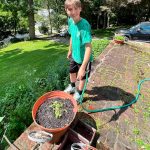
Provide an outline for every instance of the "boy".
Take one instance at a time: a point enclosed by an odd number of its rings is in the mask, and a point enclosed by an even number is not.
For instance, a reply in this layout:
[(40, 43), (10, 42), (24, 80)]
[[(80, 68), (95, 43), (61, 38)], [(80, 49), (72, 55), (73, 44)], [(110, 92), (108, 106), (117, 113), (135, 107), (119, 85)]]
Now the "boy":
[[(74, 100), (75, 98), (78, 102), (80, 100), (80, 96), (81, 96), (85, 81), (86, 77), (85, 74), (87, 69), (89, 71), (88, 75), (90, 74), (91, 66), (91, 61), (93, 60), (91, 46), (91, 40), (92, 42), (91, 33), (91, 29), (90, 25), (87, 20), (84, 19), (80, 17), (81, 8), (81, 4), (80, 0), (66, 0), (65, 3), (65, 10), (68, 16), (70, 17), (68, 21), (68, 32), (69, 32), (71, 36), (70, 40), (69, 49), (67, 56), (68, 59), (70, 59), (70, 80), (71, 84), (63, 91), (69, 93), (74, 93)], [(75, 83), (78, 79), (79, 81), (79, 85), (78, 90), (76, 90), (75, 85)]]

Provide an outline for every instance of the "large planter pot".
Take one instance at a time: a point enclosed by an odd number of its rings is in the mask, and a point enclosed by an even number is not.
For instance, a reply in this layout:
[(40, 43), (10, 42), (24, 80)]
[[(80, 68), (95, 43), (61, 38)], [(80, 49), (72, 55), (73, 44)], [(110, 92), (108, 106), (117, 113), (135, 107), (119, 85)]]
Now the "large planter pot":
[[(35, 103), (32, 110), (32, 117), (36, 125), (40, 127), (42, 131), (43, 130), (49, 132), (53, 134), (53, 138), (51, 142), (49, 143), (55, 143), (59, 142), (60, 139), (65, 133), (68, 129), (70, 125), (74, 119), (76, 115), (77, 111), (77, 104), (76, 100), (74, 100), (72, 96), (62, 91), (51, 91), (53, 92), (49, 92), (40, 97)], [(55, 98), (60, 98), (65, 100), (67, 99), (71, 100), (72, 104), (73, 104), (74, 108), (73, 107), (74, 116), (72, 120), (68, 125), (67, 123), (64, 127), (58, 128), (46, 128), (42, 126), (36, 122), (36, 116), (38, 109), (46, 100), (50, 99), (54, 99)]]
[(124, 40), (116, 40), (115, 38), (114, 42), (118, 44), (124, 44)]

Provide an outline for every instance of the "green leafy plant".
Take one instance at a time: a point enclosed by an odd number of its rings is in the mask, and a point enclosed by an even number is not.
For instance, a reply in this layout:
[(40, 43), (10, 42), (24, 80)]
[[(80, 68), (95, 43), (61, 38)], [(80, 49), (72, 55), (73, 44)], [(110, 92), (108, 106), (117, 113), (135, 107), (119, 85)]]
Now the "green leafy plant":
[(115, 37), (114, 35), (114, 40), (118, 40), (125, 41), (125, 37), (120, 35), (116, 35)]
[(99, 54), (103, 52), (103, 51), (107, 46), (110, 42), (107, 38), (102, 38), (104, 39), (96, 40), (92, 40), (92, 49), (94, 57), (95, 59), (98, 55), (99, 57)]
[(141, 139), (136, 139), (135, 141), (141, 149), (145, 150), (149, 150), (150, 148), (150, 144), (146, 143)]
[(63, 109), (63, 103), (56, 101), (54, 102), (50, 105), (51, 109), (52, 107), (55, 114), (55, 116), (57, 119), (61, 117), (64, 110), (65, 111), (67, 110)]
[(133, 131), (133, 132), (135, 135), (139, 135), (140, 134), (140, 130), (138, 128), (134, 128)]
[(140, 111), (135, 105), (134, 110), (134, 112), (137, 113), (141, 112)]

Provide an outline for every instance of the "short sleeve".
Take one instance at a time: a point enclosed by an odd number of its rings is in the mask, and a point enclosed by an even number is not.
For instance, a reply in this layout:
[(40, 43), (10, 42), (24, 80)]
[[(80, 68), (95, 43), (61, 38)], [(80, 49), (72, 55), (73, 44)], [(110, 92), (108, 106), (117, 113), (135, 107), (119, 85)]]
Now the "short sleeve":
[(81, 32), (82, 44), (91, 43), (92, 39), (91, 34), (91, 28), (89, 24), (87, 22), (84, 26), (84, 27)]
[(70, 30), (71, 22), (72, 22), (70, 17), (69, 19), (68, 17), (68, 33), (71, 34), (71, 30), (70, 32), (71, 28)]

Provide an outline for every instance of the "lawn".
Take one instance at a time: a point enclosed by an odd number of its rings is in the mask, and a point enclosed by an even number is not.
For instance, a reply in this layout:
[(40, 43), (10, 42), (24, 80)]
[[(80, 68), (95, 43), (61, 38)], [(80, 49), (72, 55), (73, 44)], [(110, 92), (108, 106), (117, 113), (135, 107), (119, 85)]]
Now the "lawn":
[(105, 38), (112, 39), (116, 30), (119, 29), (128, 28), (131, 26), (127, 25), (125, 26), (121, 26), (113, 27), (105, 29), (100, 29), (92, 30), (92, 34), (97, 37), (100, 38)]
[(93, 35), (99, 38), (110, 38), (114, 36), (114, 31), (115, 33), (116, 28), (110, 28), (108, 29), (102, 29), (94, 30), (92, 31)]
[(40, 41), (37, 40), (33, 41), (29, 41), (16, 43), (9, 46), (5, 48), (0, 50), (0, 86), (0, 97), (3, 92), (4, 94), (5, 86), (10, 84), (9, 83), (17, 82), (18, 83), (25, 82), (23, 81), (27, 80), (27, 75), (30, 79), (43, 76), (45, 73), (46, 68), (49, 66), (61, 57), (66, 57), (67, 49), (67, 45), (55, 43), (50, 41)]
[[(49, 41), (44, 41), (37, 40), (33, 41), (29, 41), (21, 42), (9, 45), (9, 46), (0, 50), (0, 86), (1, 84), (0, 88), (0, 97), (4, 95), (6, 88), (10, 84), (15, 83), (20, 84), (24, 82), (28, 79), (33, 80), (31, 79), (36, 80), (35, 78), (45, 76), (46, 70), (48, 66), (50, 66), (63, 57), (66, 58), (66, 56), (68, 49), (68, 45), (56, 43)], [(92, 43), (93, 50), (94, 56), (95, 57), (100, 54), (107, 45), (108, 45), (109, 41), (107, 39), (103, 39), (101, 40), (93, 40)]]

